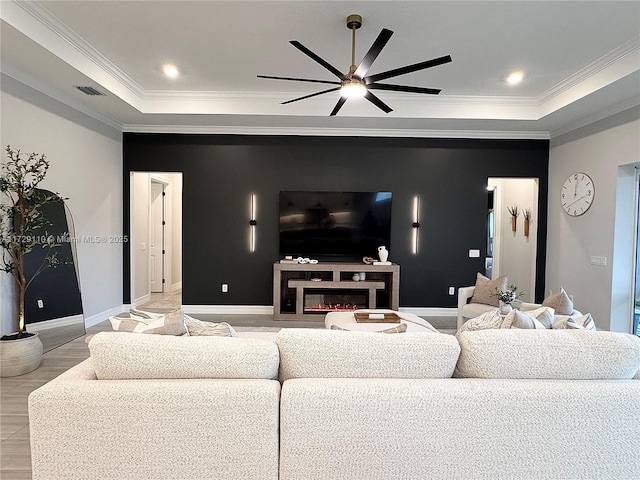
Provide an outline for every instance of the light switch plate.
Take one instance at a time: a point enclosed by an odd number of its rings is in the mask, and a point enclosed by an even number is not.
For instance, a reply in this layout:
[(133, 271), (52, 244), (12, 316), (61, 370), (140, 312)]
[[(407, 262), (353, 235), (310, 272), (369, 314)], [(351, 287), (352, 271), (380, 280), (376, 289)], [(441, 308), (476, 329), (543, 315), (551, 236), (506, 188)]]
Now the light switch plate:
[(480, 256), (480, 250), (478, 249), (470, 249), (469, 252), (469, 258), (479, 258)]
[(606, 266), (607, 264), (607, 257), (601, 256), (591, 256), (591, 257), (590, 261), (591, 265), (602, 266)]

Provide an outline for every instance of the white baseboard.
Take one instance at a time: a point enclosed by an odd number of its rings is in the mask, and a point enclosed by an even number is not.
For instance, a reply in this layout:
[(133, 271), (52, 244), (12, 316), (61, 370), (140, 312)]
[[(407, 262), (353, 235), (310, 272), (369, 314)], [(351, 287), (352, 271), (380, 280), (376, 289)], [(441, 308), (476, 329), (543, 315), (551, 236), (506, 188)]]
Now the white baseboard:
[(174, 292), (182, 289), (182, 282), (179, 282), (172, 284), (169, 291)]
[(418, 316), (448, 316), (457, 317), (457, 308), (437, 307), (400, 307), (399, 310), (400, 312), (411, 313)]
[(96, 325), (108, 319), (109, 317), (120, 314), (123, 312), (127, 312), (131, 306), (130, 304), (124, 305), (124, 304), (112, 308), (91, 316), (85, 318), (85, 327), (91, 327)]
[[(188, 314), (262, 314), (266, 315), (273, 314), (273, 306), (247, 305), (183, 305), (182, 310)], [(400, 307), (398, 311), (414, 314), (418, 316), (438, 316), (457, 317), (457, 308), (435, 307)]]
[(187, 314), (266, 314), (273, 314), (273, 306), (267, 305), (268, 306), (256, 305), (183, 305), (182, 308), (183, 312)]
[(53, 328), (62, 327), (72, 325), (83, 324), (83, 314), (78, 314), (80, 315), (76, 315), (53, 319), (34, 323), (26, 325), (27, 331), (32, 332), (36, 332)]

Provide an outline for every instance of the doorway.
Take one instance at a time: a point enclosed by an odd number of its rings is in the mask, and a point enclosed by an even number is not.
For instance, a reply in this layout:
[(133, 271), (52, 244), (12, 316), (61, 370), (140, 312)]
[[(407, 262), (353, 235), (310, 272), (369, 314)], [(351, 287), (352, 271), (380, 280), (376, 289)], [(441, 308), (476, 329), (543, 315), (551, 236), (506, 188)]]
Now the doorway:
[[(504, 275), (508, 276), (509, 284), (517, 286), (519, 291), (524, 293), (523, 300), (529, 302), (535, 302), (537, 246), (538, 193), (539, 187), (537, 178), (503, 178), (493, 177), (488, 179), (487, 186), (489, 199), (487, 223), (488, 253), (485, 263), (486, 271), (492, 275), (488, 278), (494, 279)], [(507, 208), (517, 206), (519, 214), (516, 218), (515, 231), (512, 226), (511, 216)], [(529, 210), (530, 216), (528, 232), (524, 230), (524, 211)]]
[(130, 177), (130, 225), (131, 243), (130, 247), (131, 259), (131, 304), (137, 306), (167, 308), (181, 305), (182, 275), (182, 174), (170, 172), (131, 172)]

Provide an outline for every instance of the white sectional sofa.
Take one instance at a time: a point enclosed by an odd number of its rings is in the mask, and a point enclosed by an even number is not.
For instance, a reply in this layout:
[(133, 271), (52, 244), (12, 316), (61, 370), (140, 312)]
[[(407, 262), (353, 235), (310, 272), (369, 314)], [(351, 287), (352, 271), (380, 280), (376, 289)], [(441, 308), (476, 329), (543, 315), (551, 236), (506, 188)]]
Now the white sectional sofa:
[(434, 333), (389, 334), (307, 329), (283, 329), (274, 341), (244, 338), (180, 337), (108, 333), (97, 334), (90, 343), (92, 357), (34, 392), (29, 397), (33, 479), (278, 479), (283, 480), (468, 479), (640, 479), (640, 381), (634, 379), (640, 367), (640, 338), (609, 332), (504, 329), (464, 332), (457, 336)]

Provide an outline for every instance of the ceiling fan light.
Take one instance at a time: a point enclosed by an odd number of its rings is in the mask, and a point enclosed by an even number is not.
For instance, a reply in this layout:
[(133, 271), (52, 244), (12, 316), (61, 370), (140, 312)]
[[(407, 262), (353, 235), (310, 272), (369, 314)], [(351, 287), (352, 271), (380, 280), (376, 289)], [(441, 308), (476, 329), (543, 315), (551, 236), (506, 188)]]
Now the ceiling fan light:
[(362, 82), (354, 80), (348, 80), (343, 83), (340, 92), (342, 97), (347, 98), (357, 98), (365, 96), (367, 92), (367, 88)]

